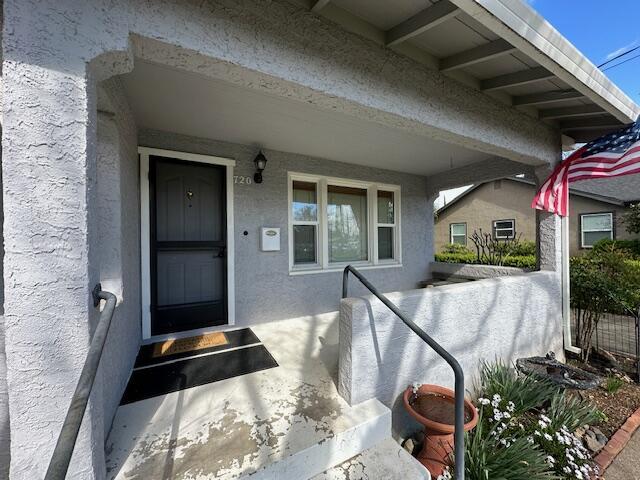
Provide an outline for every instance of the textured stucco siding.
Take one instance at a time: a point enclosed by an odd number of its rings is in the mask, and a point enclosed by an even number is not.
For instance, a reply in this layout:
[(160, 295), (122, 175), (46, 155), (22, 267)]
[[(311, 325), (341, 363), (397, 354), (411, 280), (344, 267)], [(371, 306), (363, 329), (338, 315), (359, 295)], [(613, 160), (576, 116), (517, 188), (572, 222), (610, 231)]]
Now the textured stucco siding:
[[(536, 224), (535, 211), (529, 206), (535, 194), (535, 186), (504, 179), (483, 184), (438, 214), (435, 224), (435, 244), (436, 252), (441, 252), (443, 247), (449, 243), (449, 229), (451, 223), (467, 223), (467, 236), (473, 235), (474, 230), (481, 229), (485, 232), (492, 232), (493, 220), (515, 219), (516, 232), (525, 240), (536, 241)], [(570, 196), (569, 235), (570, 255), (576, 255), (586, 251), (580, 247), (580, 215), (586, 213), (612, 212), (614, 219), (614, 236), (618, 239), (638, 238), (627, 232), (622, 222), (622, 216), (626, 210), (625, 207), (573, 194)], [(467, 238), (467, 246), (473, 251), (474, 246), (472, 241)]]
[[(4, 206), (5, 333), (11, 431), (11, 474), (16, 479), (42, 478), (83, 363), (98, 314), (91, 301), (91, 289), (101, 279), (97, 152), (97, 82), (133, 69), (133, 53), (144, 59), (225, 80), (254, 90), (300, 101), (377, 123), (530, 164), (548, 164), (557, 156), (558, 132), (539, 121), (379, 45), (345, 31), (338, 26), (284, 0), (224, 0), (200, 1), (158, 0), (141, 3), (135, 0), (4, 0), (2, 165)], [(236, 235), (246, 229), (250, 234), (237, 239), (237, 286), (239, 324), (324, 311), (339, 291), (339, 274), (321, 274), (300, 280), (278, 272), (287, 272), (285, 254), (257, 254), (257, 228), (262, 225), (285, 225), (286, 203), (282, 173), (303, 159), (292, 154), (274, 154), (263, 185), (244, 196), (237, 190)], [(422, 221), (404, 221), (405, 268), (371, 271), (372, 279), (384, 289), (407, 288), (424, 276), (432, 247), (427, 239), (432, 221), (423, 179), (373, 171), (377, 179), (403, 185), (403, 216)], [(93, 479), (104, 476), (104, 437), (115, 393), (104, 391), (114, 387), (97, 381), (76, 446), (69, 478)], [(123, 264), (122, 323), (115, 329), (124, 333), (136, 299), (135, 286), (127, 287), (127, 279), (136, 277), (136, 249), (119, 252)], [(133, 185), (121, 186), (121, 199), (129, 209), (120, 221), (122, 232), (135, 232), (137, 204), (132, 195)], [(304, 158), (307, 170), (354, 178), (352, 167)], [(114, 384), (122, 381), (129, 343), (114, 352)], [(253, 168), (249, 151), (244, 151), (236, 173), (251, 175)], [(119, 175), (128, 181), (136, 178), (130, 163)], [(258, 211), (256, 205), (273, 204), (273, 210)], [(266, 286), (280, 281), (279, 290)], [(121, 248), (132, 246), (129, 236)], [(424, 258), (410, 265), (409, 258)]]
[[(482, 361), (498, 358), (508, 362), (520, 357), (545, 354), (551, 349), (563, 359), (562, 319), (559, 275), (553, 272), (536, 272), (524, 275), (481, 280), (469, 283), (396, 293), (388, 296), (395, 304), (459, 361), (465, 372), (466, 389), (472, 391)], [(405, 413), (399, 396), (407, 386), (415, 382), (453, 386), (453, 373), (448, 365), (379, 301), (373, 297), (344, 299), (341, 304), (340, 327), (339, 391), (352, 405), (375, 397), (394, 410), (394, 433), (401, 435), (419, 427)]]
[[(384, 170), (353, 166), (348, 164), (283, 152), (264, 150), (268, 161), (262, 184), (234, 185), (235, 278), (236, 324), (245, 325), (287, 318), (318, 314), (338, 310), (341, 293), (342, 272), (328, 272), (289, 276), (287, 171), (306, 173), (401, 185), (401, 222), (403, 267), (369, 269), (366, 274), (376, 286), (385, 292), (415, 288), (419, 282), (428, 278), (428, 266), (432, 256), (432, 202), (426, 192), (426, 178)], [(224, 142), (220, 142), (148, 130), (140, 130), (140, 145), (145, 146), (232, 158), (236, 160), (235, 175), (252, 176), (255, 171), (253, 160), (257, 152), (255, 148)], [(259, 229), (263, 227), (281, 227), (281, 250), (277, 252), (260, 252)], [(354, 285), (354, 292), (363, 292)]]
[(140, 254), (139, 227), (140, 223), (139, 192), (139, 166), (137, 150), (137, 129), (118, 80), (113, 79), (103, 83), (101, 93), (105, 96), (98, 106), (101, 110), (98, 121), (98, 184), (100, 279), (103, 289), (117, 295), (118, 301), (101, 362), (100, 377), (108, 388), (103, 388), (104, 408), (104, 433), (106, 437), (131, 371), (141, 341), (140, 276)]
[(0, 315), (0, 479), (4, 480), (9, 478), (10, 453), (10, 425), (7, 381), (6, 377), (7, 373), (5, 347), (4, 316)]

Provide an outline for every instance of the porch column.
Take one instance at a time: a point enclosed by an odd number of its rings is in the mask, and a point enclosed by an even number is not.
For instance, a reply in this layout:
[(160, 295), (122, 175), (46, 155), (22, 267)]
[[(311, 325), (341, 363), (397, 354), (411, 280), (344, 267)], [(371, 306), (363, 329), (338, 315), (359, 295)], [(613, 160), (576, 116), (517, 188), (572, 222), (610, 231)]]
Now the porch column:
[[(562, 252), (561, 245), (561, 218), (557, 215), (545, 211), (535, 210), (536, 214), (536, 243), (537, 265), (540, 270), (549, 270), (561, 273)], [(552, 173), (553, 166), (543, 166), (535, 169), (536, 186), (539, 187), (548, 177)]]
[[(87, 353), (88, 344), (99, 313), (92, 305), (91, 290), (98, 280), (97, 262), (92, 247), (96, 239), (97, 225), (94, 205), (96, 168), (95, 155), (95, 85), (84, 64), (75, 69), (61, 65), (41, 66), (39, 53), (27, 53), (8, 47), (5, 39), (3, 98), (2, 167), (4, 203), (6, 356), (11, 427), (11, 479), (43, 478)], [(104, 475), (104, 451), (100, 388), (93, 392), (78, 440), (68, 478), (93, 479)]]

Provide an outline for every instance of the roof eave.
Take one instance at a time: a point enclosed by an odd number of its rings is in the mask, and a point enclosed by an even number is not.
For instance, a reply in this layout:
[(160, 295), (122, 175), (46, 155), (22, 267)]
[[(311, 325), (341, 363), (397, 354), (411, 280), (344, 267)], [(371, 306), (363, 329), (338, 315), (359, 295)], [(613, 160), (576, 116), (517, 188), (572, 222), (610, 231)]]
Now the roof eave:
[(582, 93), (623, 123), (629, 123), (636, 120), (640, 114), (640, 107), (610, 80), (590, 61), (540, 15), (526, 3), (515, 0), (449, 0), (454, 4), (500, 36), (562, 80)]

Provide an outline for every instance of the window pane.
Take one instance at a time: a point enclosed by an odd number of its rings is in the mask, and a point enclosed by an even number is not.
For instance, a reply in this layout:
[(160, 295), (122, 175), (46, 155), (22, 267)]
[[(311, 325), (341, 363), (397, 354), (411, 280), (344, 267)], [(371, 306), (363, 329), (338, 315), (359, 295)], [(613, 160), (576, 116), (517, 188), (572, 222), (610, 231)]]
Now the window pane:
[(367, 227), (367, 191), (363, 189), (328, 185), (327, 214), (329, 245), (329, 262), (343, 262), (368, 260)]
[(466, 245), (466, 236), (458, 235), (454, 235), (451, 240), (453, 244)]
[(466, 224), (451, 224), (451, 234), (454, 235), (462, 235), (466, 236)]
[(604, 214), (602, 215), (588, 215), (582, 216), (582, 230), (611, 230), (611, 214)]
[(316, 225), (293, 225), (293, 232), (294, 254), (294, 264), (302, 264), (317, 263), (316, 256)]
[(386, 191), (378, 191), (377, 196), (378, 219), (378, 223), (387, 224), (394, 224), (394, 193)]
[(498, 229), (512, 229), (513, 227), (513, 222), (511, 221), (499, 221), (495, 222), (495, 228)]
[(600, 232), (583, 232), (583, 238), (584, 246), (592, 246), (600, 240), (605, 239), (610, 239), (611, 237), (609, 231), (604, 231)]
[(378, 227), (378, 260), (392, 259), (394, 258), (393, 233), (393, 227)]
[(293, 181), (293, 197), (292, 212), (294, 221), (317, 221), (317, 203), (316, 184), (311, 182)]

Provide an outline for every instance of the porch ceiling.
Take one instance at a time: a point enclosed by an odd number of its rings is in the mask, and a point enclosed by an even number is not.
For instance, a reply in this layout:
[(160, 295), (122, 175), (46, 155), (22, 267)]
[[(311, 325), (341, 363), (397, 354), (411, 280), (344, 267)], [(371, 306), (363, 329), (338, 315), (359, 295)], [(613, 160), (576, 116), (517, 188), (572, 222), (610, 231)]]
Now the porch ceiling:
[(289, 0), (294, 3), (304, 6), (352, 31), (365, 36), (480, 90), (559, 129), (562, 133), (579, 141), (587, 141), (607, 131), (634, 120), (640, 112), (640, 108), (619, 89), (555, 29), (524, 2), (507, 0), (399, 0), (391, 2), (384, 0)]
[(309, 104), (256, 92), (207, 77), (150, 63), (137, 59), (133, 71), (121, 78), (138, 126), (175, 133), (260, 147), (373, 167), (423, 175), (429, 175), (488, 159), (487, 154), (361, 120), (341, 113), (322, 110)]

